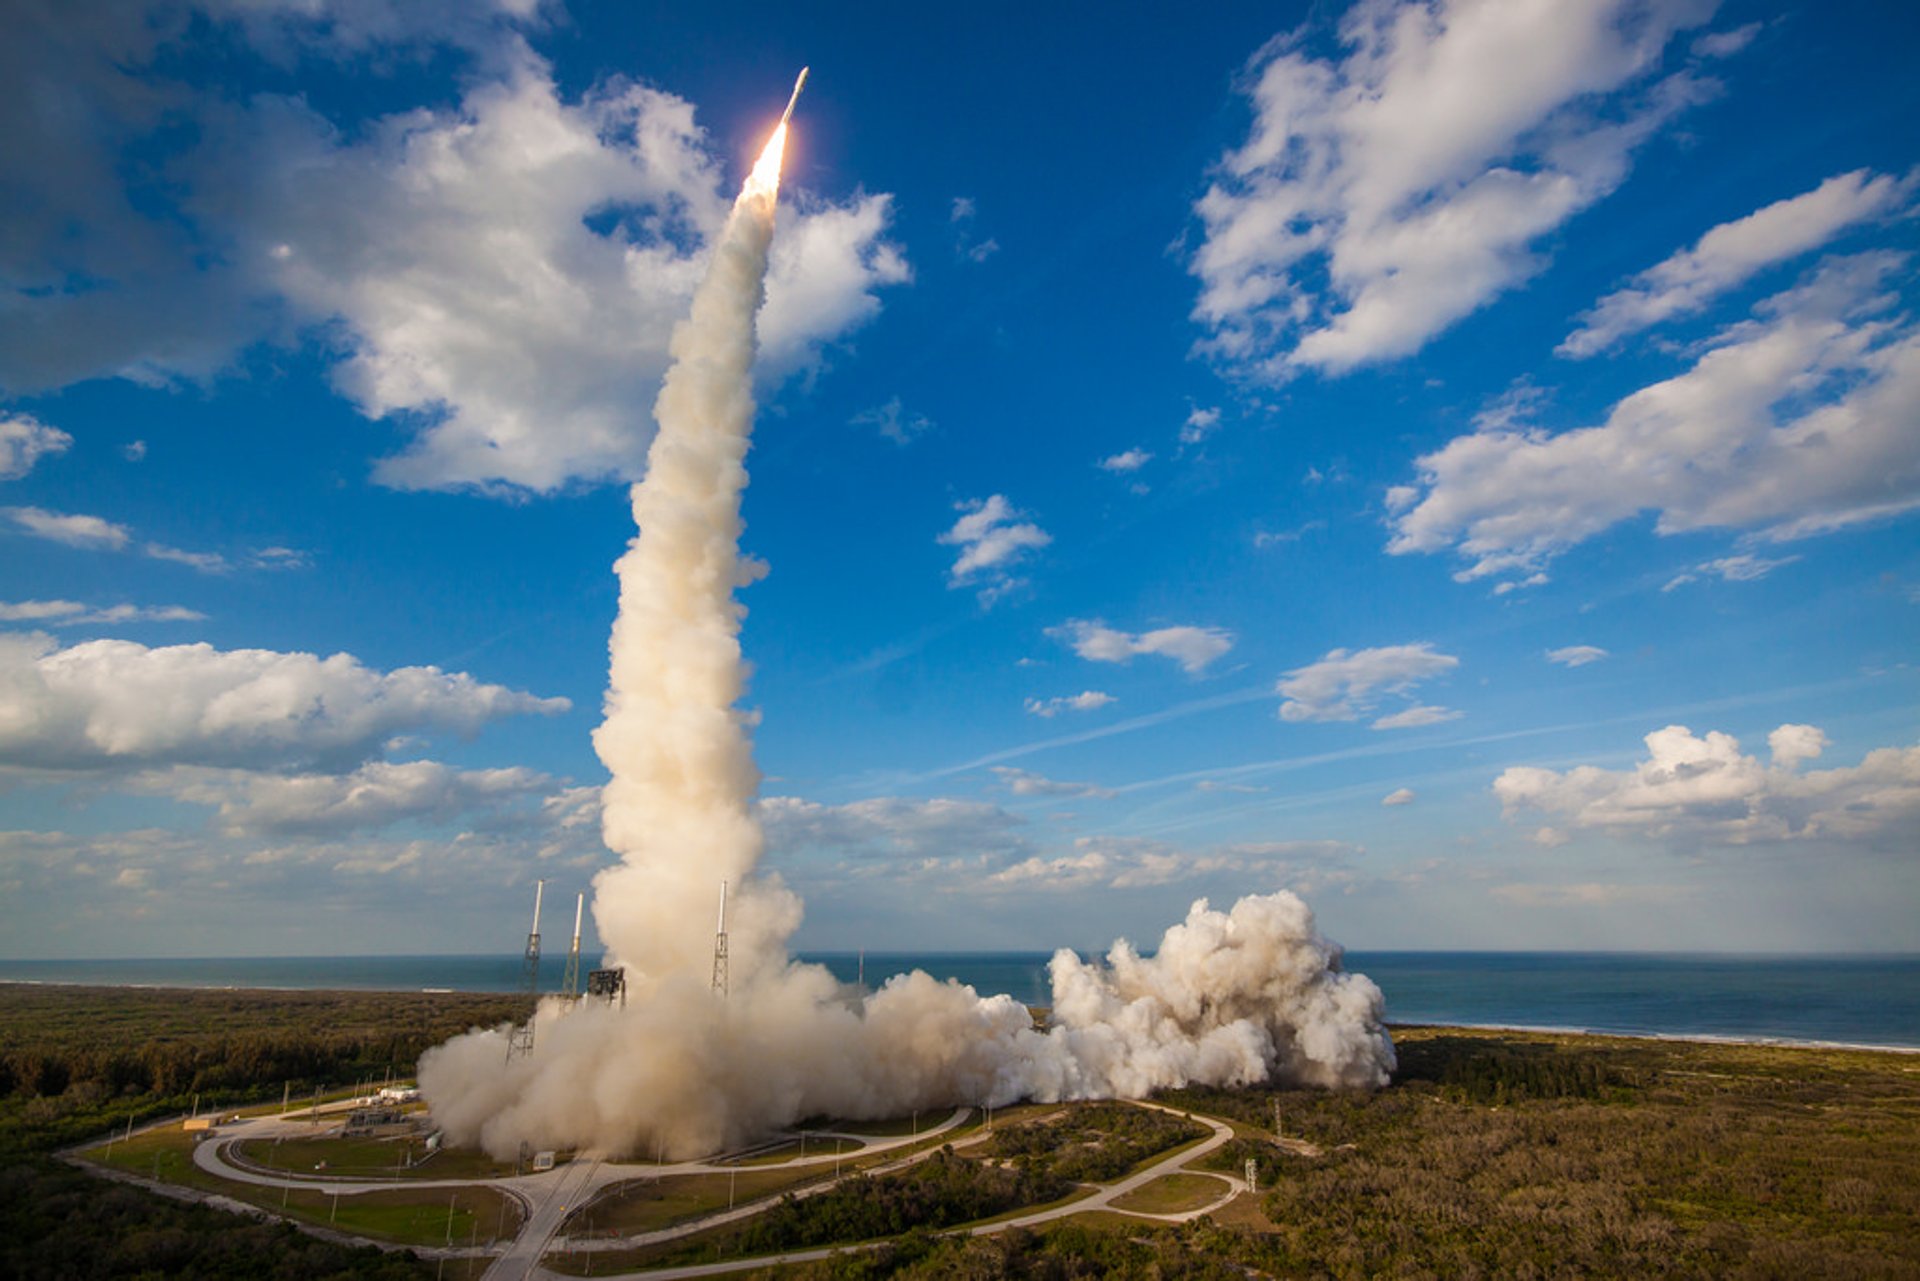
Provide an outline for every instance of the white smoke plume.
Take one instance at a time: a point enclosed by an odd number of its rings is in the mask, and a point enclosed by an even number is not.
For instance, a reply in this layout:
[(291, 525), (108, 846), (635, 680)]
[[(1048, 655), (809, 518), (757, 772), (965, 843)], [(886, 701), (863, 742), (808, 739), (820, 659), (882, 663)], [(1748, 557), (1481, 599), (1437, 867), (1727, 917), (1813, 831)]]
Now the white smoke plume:
[[(946, 1105), (1142, 1095), (1191, 1082), (1230, 1085), (1275, 1080), (1333, 1086), (1381, 1086), (1395, 1063), (1379, 989), (1365, 977), (1341, 972), (1339, 948), (1318, 934), (1307, 906), (1289, 892), (1243, 899), (1224, 914), (1199, 901), (1147, 959), (1122, 941), (1101, 965), (1062, 951), (1052, 959), (1053, 1021), (1042, 1032), (1021, 1003), (914, 971), (866, 994), (843, 987), (822, 967), (792, 962), (785, 946), (800, 917), (800, 901), (773, 876), (755, 872), (764, 842), (752, 805), (760, 778), (751, 757), (750, 714), (737, 708), (748, 675), (737, 640), (744, 611), (732, 595), (763, 568), (739, 553), (740, 504), (753, 411), (750, 375), (786, 130), (782, 123), (741, 191), (687, 320), (675, 333), (646, 477), (631, 492), (639, 534), (617, 566), (621, 584), (605, 719), (593, 740), (613, 779), (605, 790), (604, 839), (622, 861), (596, 879), (595, 917), (613, 963), (628, 967), (629, 1005), (547, 1000), (536, 1017), (533, 1053), (508, 1057), (506, 1030), (474, 1031), (422, 1056), (420, 1086), (448, 1138), (508, 1157), (522, 1145), (687, 1158), (725, 1148), (814, 1114), (870, 1119)], [(737, 888), (728, 908), (730, 992), (722, 997), (708, 983), (721, 880)]]

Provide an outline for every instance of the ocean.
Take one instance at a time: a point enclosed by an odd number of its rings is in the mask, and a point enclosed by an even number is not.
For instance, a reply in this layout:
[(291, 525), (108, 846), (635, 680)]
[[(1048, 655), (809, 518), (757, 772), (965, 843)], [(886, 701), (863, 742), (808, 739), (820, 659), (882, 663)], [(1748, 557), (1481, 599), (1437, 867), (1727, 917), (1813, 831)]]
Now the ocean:
[[(1368, 975), (1384, 990), (1390, 1022), (1567, 1029), (1624, 1034), (1822, 1042), (1920, 1049), (1920, 956), (1758, 956), (1703, 954), (1378, 952), (1348, 952), (1345, 968)], [(510, 955), (0, 961), (0, 981), (158, 987), (506, 991), (520, 987), (523, 958)], [(1048, 1004), (1047, 953), (875, 953), (803, 953), (802, 959), (824, 964), (843, 982), (878, 985), (886, 976), (914, 968), (1036, 1005)], [(564, 958), (543, 957), (541, 987), (552, 992), (560, 985)]]

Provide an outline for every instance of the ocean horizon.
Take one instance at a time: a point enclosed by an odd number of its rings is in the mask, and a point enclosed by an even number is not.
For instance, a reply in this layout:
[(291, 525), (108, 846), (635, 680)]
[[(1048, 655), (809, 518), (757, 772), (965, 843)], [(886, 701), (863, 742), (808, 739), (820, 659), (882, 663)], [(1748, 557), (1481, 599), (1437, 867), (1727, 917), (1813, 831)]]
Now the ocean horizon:
[[(1920, 955), (1822, 955), (1671, 953), (1350, 951), (1342, 968), (1367, 975), (1384, 990), (1389, 1023), (1528, 1028), (1634, 1035), (1820, 1043), (1920, 1049)], [(0, 982), (138, 987), (509, 992), (521, 987), (525, 960), (517, 954), (0, 960)], [(915, 969), (1037, 1006), (1050, 1004), (1046, 952), (810, 952), (796, 959), (824, 965), (843, 983), (877, 987), (889, 977)], [(563, 977), (564, 955), (542, 957), (540, 990), (557, 992)]]

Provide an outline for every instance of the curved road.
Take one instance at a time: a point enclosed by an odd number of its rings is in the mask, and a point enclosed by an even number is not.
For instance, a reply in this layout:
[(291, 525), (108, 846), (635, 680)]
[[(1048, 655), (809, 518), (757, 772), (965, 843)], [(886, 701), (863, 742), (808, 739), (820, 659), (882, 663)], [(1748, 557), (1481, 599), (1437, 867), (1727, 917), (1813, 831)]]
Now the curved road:
[[(569, 1211), (614, 1183), (684, 1174), (717, 1174), (739, 1169), (738, 1165), (704, 1160), (662, 1164), (609, 1163), (586, 1153), (553, 1171), (492, 1179), (357, 1179), (320, 1175), (292, 1176), (230, 1161), (226, 1150), (233, 1142), (312, 1134), (310, 1120), (296, 1120), (297, 1114), (229, 1123), (194, 1148), (193, 1160), (200, 1169), (219, 1178), (257, 1186), (320, 1189), (347, 1196), (403, 1187), (417, 1189), (488, 1186), (516, 1198), (527, 1211), (521, 1231), (485, 1273), (489, 1281), (529, 1278), (568, 1281), (538, 1264)], [(1222, 1121), (1136, 1100), (1136, 1105), (1192, 1118), (1210, 1127), (1212, 1134), (1196, 1146), (1180, 1149), (1125, 1179), (1051, 1208), (965, 1229), (970, 1235), (985, 1235), (1043, 1223), (1094, 1210), (1112, 1210), (1115, 1201), (1213, 1151), (1232, 1139), (1232, 1129)], [(779, 1194), (687, 1223), (618, 1240), (576, 1243), (572, 1248), (600, 1252), (673, 1239), (758, 1214)], [(864, 1245), (840, 1246), (628, 1274), (662, 1279), (707, 1277), (783, 1263), (817, 1260)], [(956, 1128), (972, 1110), (962, 1106), (937, 1126), (916, 1134), (879, 1140), (857, 1135), (837, 1135), (861, 1140), (861, 1157), (916, 1144)], [(1229, 1174), (1207, 1171), (1227, 1188), (1219, 1199), (1195, 1210), (1166, 1214), (1121, 1210), (1115, 1212), (1163, 1222), (1183, 1222), (1212, 1212), (1246, 1190), (1245, 1180)], [(815, 1166), (846, 1159), (836, 1152), (786, 1161), (779, 1168)], [(931, 1154), (928, 1149), (879, 1169), (899, 1169)], [(824, 1191), (832, 1182), (807, 1191)]]
[[(1042, 1210), (961, 1230), (972, 1236), (988, 1235), (1019, 1227), (1027, 1227), (1094, 1210), (1112, 1210), (1114, 1201), (1218, 1149), (1232, 1138), (1232, 1128), (1227, 1123), (1155, 1104), (1135, 1101), (1135, 1105), (1189, 1117), (1208, 1126), (1214, 1133), (1196, 1146), (1183, 1148), (1119, 1182), (1099, 1188), (1090, 1195)], [(646, 1278), (651, 1281), (707, 1277), (783, 1264), (822, 1260), (836, 1254), (872, 1247), (873, 1242), (750, 1257), (708, 1264), (656, 1269), (618, 1275)], [(1206, 1176), (1220, 1179), (1229, 1189), (1222, 1197), (1204, 1207), (1172, 1214), (1154, 1214), (1123, 1210), (1113, 1212), (1164, 1222), (1183, 1222), (1212, 1212), (1247, 1190), (1243, 1178), (1207, 1170)], [(644, 1237), (645, 1242), (705, 1230), (724, 1220), (712, 1217)], [(540, 1267), (526, 1274), (544, 1281), (574, 1281), (569, 1277)], [(604, 1248), (624, 1248), (637, 1242), (633, 1237)], [(758, 1205), (742, 1209), (757, 1211)]]

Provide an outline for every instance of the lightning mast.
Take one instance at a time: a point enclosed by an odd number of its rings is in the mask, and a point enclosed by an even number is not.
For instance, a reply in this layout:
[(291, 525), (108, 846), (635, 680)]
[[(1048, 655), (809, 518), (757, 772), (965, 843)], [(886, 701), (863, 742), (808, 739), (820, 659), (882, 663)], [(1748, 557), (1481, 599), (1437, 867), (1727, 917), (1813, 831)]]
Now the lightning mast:
[(724, 998), (728, 993), (729, 984), (728, 963), (728, 938), (725, 918), (727, 882), (722, 880), (718, 927), (715, 943), (711, 986), (714, 992)]
[(579, 993), (581, 930), (584, 902), (584, 892), (580, 892), (576, 902), (576, 913), (571, 943), (563, 979), (563, 995), (570, 1000), (577, 1000)]
[(532, 925), (526, 945), (523, 990), (529, 1002), (529, 1016), (527, 1022), (511, 1031), (506, 1056), (509, 1061), (517, 1055), (530, 1055), (533, 1047), (534, 1031), (534, 1016), (538, 995), (538, 978), (540, 954), (540, 934), (539, 923), (545, 881), (536, 880), (536, 896)]

